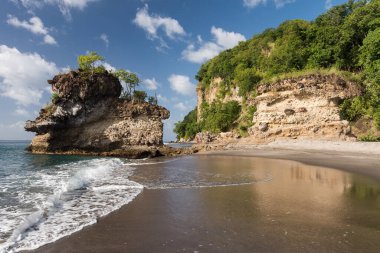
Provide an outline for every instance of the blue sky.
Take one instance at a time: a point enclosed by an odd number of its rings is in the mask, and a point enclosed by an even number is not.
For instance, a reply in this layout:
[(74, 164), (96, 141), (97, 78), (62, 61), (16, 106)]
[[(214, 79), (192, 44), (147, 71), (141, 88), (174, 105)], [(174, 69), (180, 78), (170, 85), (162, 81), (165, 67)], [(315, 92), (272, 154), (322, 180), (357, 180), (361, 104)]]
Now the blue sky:
[(248, 39), (267, 28), (276, 26), (287, 19), (299, 19), (312, 20), (332, 6), (346, 2), (342, 0), (1, 0), (0, 13), (0, 139), (31, 139), (33, 134), (24, 132), (23, 127), (25, 121), (36, 117), (40, 108), (50, 100), (49, 86), (46, 81), (59, 72), (76, 67), (76, 57), (89, 51), (95, 51), (104, 56), (109, 68), (123, 68), (137, 73), (142, 81), (140, 88), (152, 95), (157, 93), (160, 104), (171, 110), (171, 118), (165, 122), (164, 133), (164, 140), (171, 140), (176, 137), (172, 131), (174, 124), (196, 106), (195, 86), (197, 82), (194, 78), (201, 64), (221, 51), (233, 47), (240, 41)]

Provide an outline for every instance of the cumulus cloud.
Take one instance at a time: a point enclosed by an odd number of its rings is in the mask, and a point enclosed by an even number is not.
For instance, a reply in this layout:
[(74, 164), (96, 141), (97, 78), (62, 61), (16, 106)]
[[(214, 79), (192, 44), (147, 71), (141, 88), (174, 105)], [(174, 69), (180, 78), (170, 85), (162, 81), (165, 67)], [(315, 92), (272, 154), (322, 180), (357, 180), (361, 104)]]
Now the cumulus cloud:
[[(251, 8), (257, 7), (258, 5), (262, 5), (267, 3), (267, 0), (243, 0), (244, 7), (245, 6)], [(274, 5), (275, 3), (276, 8), (280, 8), (287, 4), (295, 2), (295, 0), (274, 0)]]
[(106, 48), (110, 47), (109, 46), (109, 39), (107, 34), (104, 33), (100, 35), (100, 39), (105, 43)]
[(145, 6), (137, 11), (135, 19), (133, 21), (136, 25), (144, 30), (147, 34), (149, 39), (155, 40), (153, 39), (159, 40), (160, 44), (157, 48), (159, 51), (163, 51), (163, 48), (168, 48), (168, 46), (164, 39), (159, 35), (160, 31), (164, 33), (165, 36), (173, 40), (183, 37), (186, 33), (184, 29), (177, 20), (170, 17), (162, 17), (158, 15), (154, 14), (149, 14), (148, 5), (146, 4)]
[(243, 1), (244, 5), (245, 6), (246, 6), (250, 8), (253, 8), (261, 4), (264, 4), (268, 1), (266, 0), (245, 0)]
[(94, 2), (99, 0), (10, 0), (16, 4), (24, 6), (26, 8), (30, 9), (37, 8), (41, 8), (46, 5), (50, 5), (57, 6), (61, 12), (65, 17), (68, 21), (72, 19), (71, 13), (71, 9), (76, 9), (83, 10), (90, 2)]
[(110, 72), (114, 72), (116, 71), (116, 67), (113, 66), (107, 62), (101, 62), (103, 63), (99, 63), (99, 65), (102, 65), (106, 70)]
[(7, 23), (12, 26), (16, 27), (17, 28), (21, 28), (25, 29), (34, 34), (44, 36), (43, 41), (47, 44), (53, 45), (57, 44), (56, 40), (50, 35), (49, 34), (49, 29), (45, 27), (42, 21), (39, 17), (35, 16), (30, 18), (29, 21), (22, 20), (24, 21), (20, 21), (17, 17), (10, 15), (8, 15)]
[(158, 93), (157, 98), (159, 102), (168, 103), (169, 101), (169, 99), (164, 96), (160, 94), (159, 95)]
[(187, 76), (182, 75), (178, 75), (172, 74), (168, 79), (171, 89), (180, 94), (190, 96), (194, 94), (195, 90), (195, 85), (191, 82), (189, 77)]
[(157, 81), (156, 82), (155, 78), (151, 78), (153, 79), (146, 79), (142, 81), (143, 85), (147, 88), (145, 89), (152, 90), (157, 90), (159, 85)]
[(280, 8), (287, 4), (293, 3), (297, 0), (276, 0), (274, 1), (275, 3), (276, 8)]
[(211, 33), (213, 37), (213, 41), (204, 42), (200, 36), (197, 37), (198, 43), (199, 44), (198, 48), (193, 44), (188, 45), (188, 46), (182, 53), (182, 58), (188, 61), (195, 63), (202, 63), (216, 56), (222, 51), (233, 47), (237, 45), (241, 41), (245, 41), (246, 39), (243, 34), (232, 32), (227, 32), (221, 28), (217, 28), (213, 26), (211, 29)]
[(154, 14), (150, 15), (148, 11), (148, 5), (146, 5), (137, 11), (136, 16), (133, 22), (138, 26), (147, 32), (150, 37), (155, 38), (159, 35), (157, 35), (159, 29), (163, 30), (167, 37), (173, 39), (177, 38), (174, 36), (182, 36), (186, 34), (185, 30), (183, 28), (176, 19), (169, 17), (162, 17), (158, 15)]
[(48, 86), (46, 80), (50, 78), (59, 71), (55, 64), (46, 60), (36, 53), (22, 53), (16, 48), (11, 48), (5, 45), (0, 45), (0, 95), (15, 100), (17, 104), (25, 106), (33, 104), (39, 104), (41, 98), (45, 88)]
[(231, 48), (235, 46), (241, 41), (245, 41), (247, 39), (242, 34), (233, 32), (227, 32), (220, 28), (217, 28), (213, 26), (211, 30), (211, 34), (214, 36), (217, 43), (217, 44), (221, 46), (225, 49)]

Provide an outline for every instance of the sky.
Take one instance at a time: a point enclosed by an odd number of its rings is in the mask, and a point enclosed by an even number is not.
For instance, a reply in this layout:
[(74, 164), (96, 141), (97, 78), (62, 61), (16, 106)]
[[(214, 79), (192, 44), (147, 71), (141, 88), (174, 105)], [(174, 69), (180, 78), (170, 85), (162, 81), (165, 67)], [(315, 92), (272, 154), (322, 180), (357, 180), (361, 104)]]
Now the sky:
[(107, 68), (114, 69), (125, 69), (137, 73), (142, 82), (138, 89), (145, 90), (150, 95), (156, 94), (160, 104), (170, 110), (172, 116), (164, 122), (164, 141), (175, 140), (173, 130), (174, 124), (180, 120), (190, 111), (195, 108), (197, 100), (195, 90), (197, 83), (195, 76), (201, 64), (224, 50), (231, 48), (268, 28), (276, 27), (285, 20), (292, 19), (312, 20), (332, 6), (346, 2), (342, 0), (0, 0), (0, 140), (30, 140), (35, 134), (25, 132), (23, 128), (26, 120), (32, 120), (38, 115), (40, 108), (50, 102), (51, 92), (47, 80), (57, 74), (77, 67), (77, 57), (91, 51), (95, 51), (104, 57)]

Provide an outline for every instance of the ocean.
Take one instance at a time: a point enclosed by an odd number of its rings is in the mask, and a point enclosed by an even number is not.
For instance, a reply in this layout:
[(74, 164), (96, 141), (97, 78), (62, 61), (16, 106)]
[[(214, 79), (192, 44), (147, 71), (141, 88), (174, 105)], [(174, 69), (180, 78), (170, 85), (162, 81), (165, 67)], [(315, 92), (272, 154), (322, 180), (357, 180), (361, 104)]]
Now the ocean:
[[(293, 161), (253, 157), (240, 152), (237, 156), (226, 154), (203, 154), (173, 158), (157, 158), (149, 160), (135, 160), (78, 156), (34, 155), (24, 151), (29, 142), (2, 142), (0, 144), (0, 252), (14, 252), (37, 249), (35, 252), (227, 252), (280, 252), (378, 252), (380, 245), (380, 183), (378, 179), (334, 169), (308, 165)], [(301, 156), (313, 156), (302, 151)], [(77, 232), (75, 236), (64, 237)], [(86, 229), (82, 228), (97, 223)]]
[(127, 165), (133, 162), (125, 159), (111, 158), (98, 158), (74, 156), (42, 155), (29, 154), (25, 149), (29, 143), (24, 141), (0, 141), (0, 252), (16, 252), (22, 250), (29, 250), (54, 241), (81, 229), (85, 226), (95, 223), (98, 218), (106, 215), (133, 200), (143, 189), (142, 185), (128, 179), (133, 171), (132, 167)]

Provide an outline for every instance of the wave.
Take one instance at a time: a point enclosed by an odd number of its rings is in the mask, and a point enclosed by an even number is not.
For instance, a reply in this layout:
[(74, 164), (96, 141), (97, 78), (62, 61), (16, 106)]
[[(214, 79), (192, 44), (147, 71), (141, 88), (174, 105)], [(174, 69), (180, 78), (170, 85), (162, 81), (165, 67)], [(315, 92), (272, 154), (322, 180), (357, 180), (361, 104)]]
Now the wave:
[[(15, 252), (35, 249), (45, 244), (53, 242), (63, 237), (78, 231), (87, 226), (96, 223), (97, 219), (114, 211), (133, 200), (143, 189), (142, 185), (128, 179), (133, 171), (131, 167), (125, 164), (119, 159), (108, 159), (104, 158), (70, 163), (58, 166), (50, 171), (39, 172), (34, 174), (34, 185), (40, 190), (32, 196), (25, 192), (19, 195), (20, 201), (27, 198), (36, 197), (33, 209), (3, 210), (0, 214), (9, 221), (6, 225), (8, 232), (12, 229), (12, 233), (3, 245), (0, 245), (0, 252)], [(49, 195), (43, 195), (50, 190), (54, 193)], [(22, 216), (22, 220), (15, 218)]]

